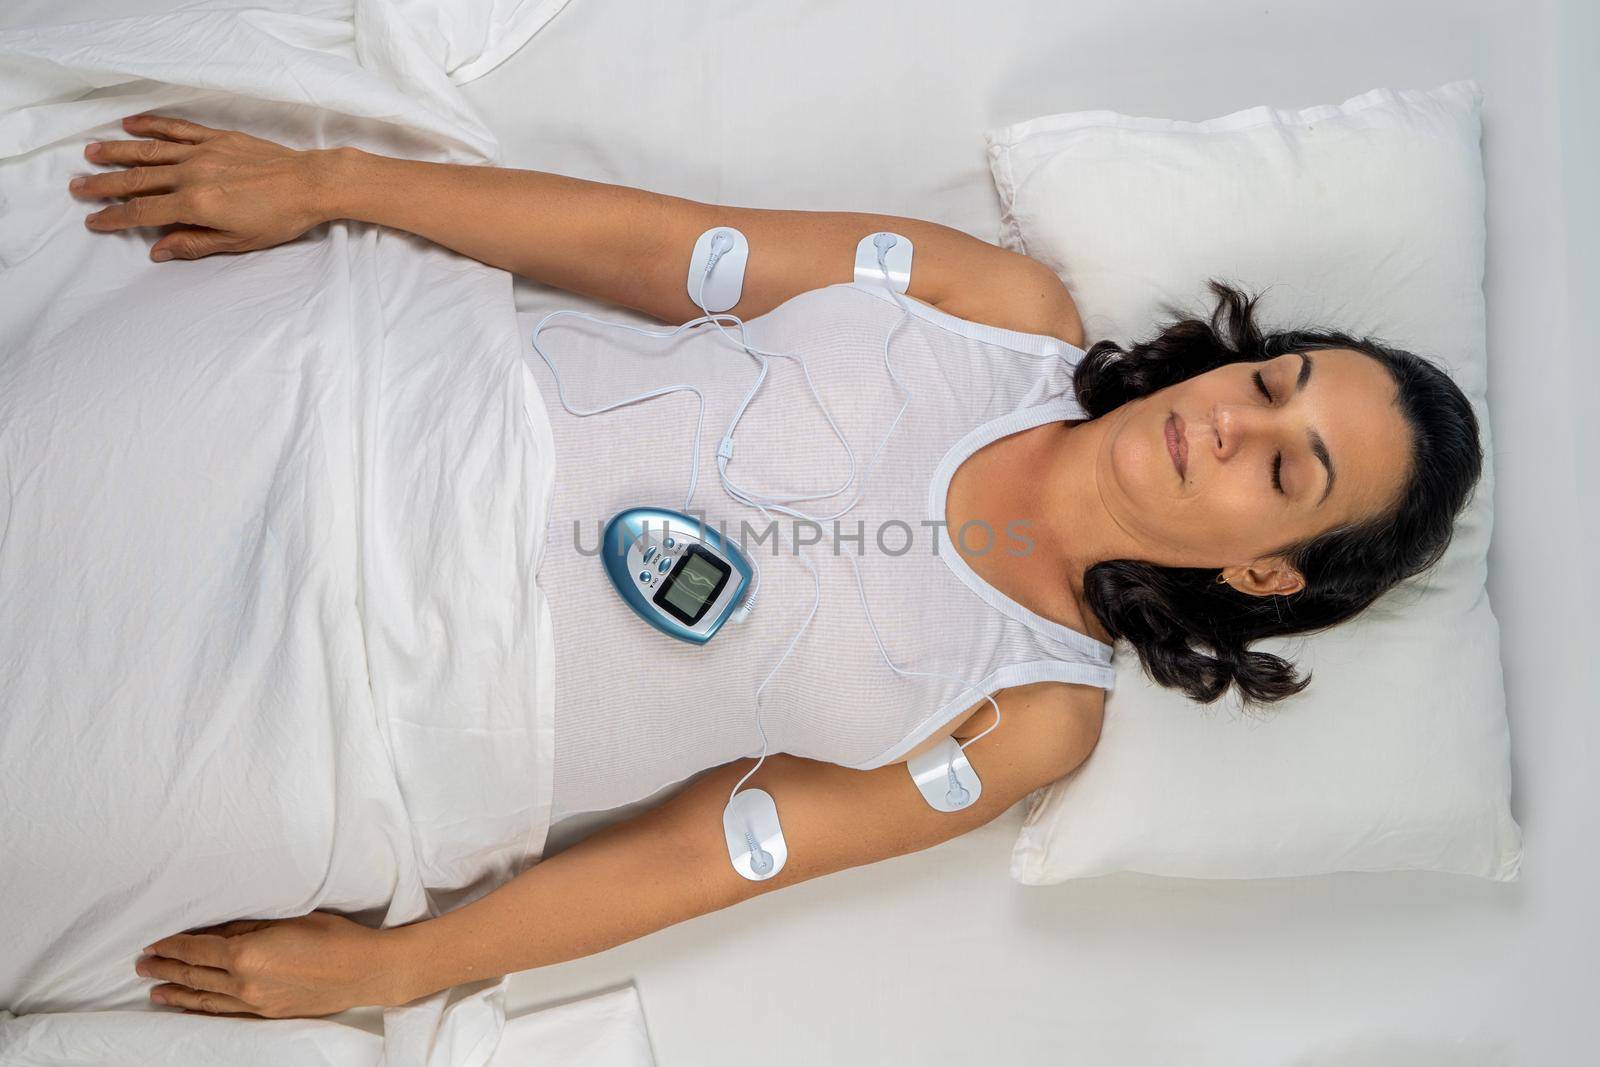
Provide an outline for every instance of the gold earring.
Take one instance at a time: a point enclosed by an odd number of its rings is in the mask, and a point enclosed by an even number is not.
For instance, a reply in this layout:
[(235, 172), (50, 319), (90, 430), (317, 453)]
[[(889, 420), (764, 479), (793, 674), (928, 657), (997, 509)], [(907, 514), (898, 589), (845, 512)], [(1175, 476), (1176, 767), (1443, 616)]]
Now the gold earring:
[(1227, 578), (1225, 574), (1219, 573), (1214, 584), (1227, 584)]

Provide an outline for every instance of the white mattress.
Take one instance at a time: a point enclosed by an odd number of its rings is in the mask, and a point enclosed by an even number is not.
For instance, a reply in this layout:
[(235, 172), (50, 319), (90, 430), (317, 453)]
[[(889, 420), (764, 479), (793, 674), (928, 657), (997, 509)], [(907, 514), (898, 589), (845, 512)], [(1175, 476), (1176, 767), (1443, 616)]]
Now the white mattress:
[[(1489, 210), (1490, 379), (1499, 492), (1490, 570), (1491, 595), (1502, 623), (1517, 797), (1528, 852), (1522, 882), (1501, 885), (1418, 872), (1216, 884), (1125, 875), (1036, 889), (1011, 882), (1005, 866), (1023, 809), (941, 847), (786, 890), (587, 959), (512, 978), (507, 1010), (636, 977), (660, 1065), (746, 1064), (756, 1048), (767, 1065), (941, 1062), (1369, 1065), (1560, 1064), (1583, 1062), (1599, 1036), (1588, 961), (1600, 944), (1594, 907), (1596, 818), (1589, 759), (1595, 749), (1592, 595), (1600, 586), (1580, 538), (1600, 517), (1571, 491), (1599, 456), (1578, 415), (1596, 402), (1592, 370), (1580, 377), (1566, 295), (1595, 290), (1594, 206), (1576, 199), (1591, 184), (1597, 139), (1578, 102), (1594, 104), (1596, 16), (1581, 0), (1393, 2), (1061, 4), (1035, 0), (673, 5), (575, 0), (525, 47), (464, 90), (499, 139), (507, 163), (741, 206), (873, 211), (933, 219), (994, 240), (1000, 214), (983, 155), (983, 129), (1051, 112), (1097, 108), (1198, 120), (1261, 103), (1290, 108), (1337, 101), (1379, 85), (1424, 88), (1471, 76), (1484, 87)], [(519, 311), (595, 305), (521, 280), (515, 289)], [(551, 852), (602, 821), (577, 818), (554, 828)], [(1559, 560), (1559, 577), (1534, 564)]]

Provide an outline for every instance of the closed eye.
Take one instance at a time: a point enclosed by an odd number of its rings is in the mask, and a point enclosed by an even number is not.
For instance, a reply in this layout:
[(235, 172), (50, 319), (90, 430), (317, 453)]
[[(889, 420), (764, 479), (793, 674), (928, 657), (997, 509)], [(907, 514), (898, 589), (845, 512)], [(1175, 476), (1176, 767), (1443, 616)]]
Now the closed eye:
[[(1275, 490), (1282, 494), (1286, 495), (1281, 479), (1282, 453), (1278, 451), (1274, 458), (1271, 469), (1271, 479)], [(1255, 385), (1269, 402), (1273, 400), (1272, 394), (1265, 384), (1262, 376), (1258, 370), (1252, 374)]]

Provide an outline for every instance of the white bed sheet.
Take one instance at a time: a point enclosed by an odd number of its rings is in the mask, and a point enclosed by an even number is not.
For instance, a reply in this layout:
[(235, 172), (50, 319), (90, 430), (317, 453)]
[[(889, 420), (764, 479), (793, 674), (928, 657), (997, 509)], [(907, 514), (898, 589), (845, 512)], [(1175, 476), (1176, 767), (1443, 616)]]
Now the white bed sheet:
[[(496, 145), (388, 0), (254, 5), (207, 0), (174, 14), (85, 6), (0, 28), (0, 571), (0, 901), (0, 1063), (486, 1065), (503, 1032), (503, 982), (484, 982), (383, 1012), (382, 1036), (344, 1020), (198, 1018), (151, 1006), (133, 966), (142, 945), (177, 931), (237, 918), (289, 916), (328, 907), (394, 926), (486, 890), (540, 856), (548, 823), (552, 761), (549, 622), (541, 590), (528, 579), (542, 550), (552, 469), (548, 423), (520, 359), (509, 275), (408, 235), (340, 222), (263, 253), (152, 265), (149, 232), (89, 233), (65, 180), (96, 169), (81, 156), (87, 140), (124, 137), (119, 116), (158, 109), (302, 147), (355, 142), (370, 150), (460, 162), (493, 162)], [(512, 1021), (503, 1063), (585, 1046), (632, 1066), (651, 1062), (632, 988)]]
[[(583, 960), (513, 977), (508, 1004), (528, 1004), (635, 976), (664, 1067), (744, 1064), (758, 1046), (767, 1065), (957, 1062), (1242, 1065), (1561, 1065), (1588, 1061), (1600, 1038), (1590, 961), (1600, 948), (1595, 908), (1597, 811), (1590, 767), (1595, 750), (1595, 566), (1580, 538), (1597, 524), (1594, 501), (1573, 496), (1597, 457), (1582, 411), (1596, 409), (1594, 375), (1575, 358), (1577, 293), (1595, 291), (1594, 134), (1596, 14), (1580, 0), (1340, 0), (1288, 5), (1167, 0), (1092, 6), (1027, 0), (883, 0), (862, 4), (712, 2), (691, 8), (616, 0), (575, 0), (537, 39), (464, 91), (499, 137), (506, 163), (742, 206), (874, 211), (934, 219), (995, 240), (1000, 212), (984, 160), (982, 130), (1042, 114), (1090, 108), (1199, 120), (1262, 103), (1291, 108), (1334, 102), (1377, 86), (1427, 88), (1469, 76), (1485, 87), (1490, 373), (1498, 484), (1489, 587), (1502, 623), (1518, 817), (1528, 853), (1521, 883), (1502, 885), (1427, 873), (1383, 873), (1218, 884), (1126, 874), (1037, 889), (1013, 884), (1005, 870), (1023, 808), (942, 847), (802, 885)], [(599, 305), (518, 280), (519, 311)], [(577, 817), (552, 828), (552, 851), (659, 798), (601, 817)]]

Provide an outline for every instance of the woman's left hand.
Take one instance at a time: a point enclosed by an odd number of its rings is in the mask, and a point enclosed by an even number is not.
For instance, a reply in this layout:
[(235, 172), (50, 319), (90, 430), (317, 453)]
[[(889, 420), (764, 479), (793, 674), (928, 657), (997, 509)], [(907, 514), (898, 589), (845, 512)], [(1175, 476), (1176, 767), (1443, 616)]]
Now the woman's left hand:
[(86, 175), (69, 183), (71, 195), (83, 198), (127, 198), (86, 217), (86, 226), (99, 233), (138, 227), (180, 226), (157, 240), (151, 251), (151, 259), (196, 259), (220, 252), (237, 253), (270, 248), (292, 240), (335, 216), (330, 210), (335, 149), (298, 150), (238, 131), (214, 129), (182, 119), (159, 115), (139, 115), (122, 120), (125, 130), (148, 140), (96, 142), (85, 149), (90, 162), (123, 165), (129, 169)]
[(201, 1013), (258, 1016), (274, 1018), (327, 1016), (355, 1006), (404, 1004), (405, 972), (393, 930), (376, 930), (328, 912), (317, 912), (286, 920), (243, 920), (165, 938), (147, 947), (148, 956), (136, 964), (138, 974), (166, 981), (151, 991), (151, 1000)]

